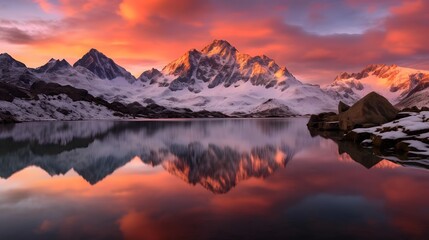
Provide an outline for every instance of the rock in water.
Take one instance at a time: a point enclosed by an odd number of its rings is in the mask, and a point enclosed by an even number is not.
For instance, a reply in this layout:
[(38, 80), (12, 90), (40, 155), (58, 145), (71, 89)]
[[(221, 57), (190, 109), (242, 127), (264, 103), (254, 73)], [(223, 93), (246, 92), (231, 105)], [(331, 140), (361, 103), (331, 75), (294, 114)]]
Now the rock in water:
[(339, 114), (339, 123), (341, 130), (347, 131), (359, 127), (367, 127), (379, 125), (386, 123), (395, 119), (397, 115), (398, 111), (387, 99), (380, 95), (372, 91), (356, 103), (346, 111)]
[(350, 106), (346, 104), (341, 101), (340, 100), (338, 107), (338, 113), (341, 113), (346, 111), (351, 108), (350, 107)]

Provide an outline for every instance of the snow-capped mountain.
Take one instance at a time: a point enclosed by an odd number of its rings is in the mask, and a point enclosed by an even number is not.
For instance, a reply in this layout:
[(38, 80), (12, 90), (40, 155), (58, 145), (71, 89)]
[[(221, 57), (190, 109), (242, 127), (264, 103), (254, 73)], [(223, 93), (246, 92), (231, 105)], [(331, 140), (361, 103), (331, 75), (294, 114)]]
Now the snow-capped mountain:
[(31, 70), (27, 68), (25, 64), (14, 59), (13, 57), (6, 53), (2, 53), (0, 56), (0, 82), (4, 82), (12, 84), (17, 86), (28, 87), (34, 82), (38, 80)]
[(360, 72), (356, 73), (348, 73), (344, 72), (336, 77), (334, 82), (326, 88), (329, 91), (339, 92), (347, 103), (352, 103), (369, 93), (373, 91), (377, 92), (385, 97), (392, 103), (402, 107), (410, 107), (415, 105), (419, 105), (419, 101), (410, 101), (413, 97), (413, 96), (429, 87), (429, 71), (400, 67), (396, 65), (371, 65), (367, 67)]
[(219, 111), (229, 114), (251, 114), (257, 112), (259, 108), (266, 110), (266, 104), (273, 105), (269, 100), (276, 99), (275, 107), (280, 108), (283, 113), (288, 115), (299, 114), (308, 114), (323, 111), (331, 111), (335, 109), (338, 101), (337, 94), (328, 94), (315, 85), (303, 84), (290, 73), (287, 68), (279, 66), (274, 60), (266, 56), (251, 56), (240, 52), (225, 40), (216, 40), (199, 51), (194, 49), (187, 52), (182, 56), (164, 67), (161, 71), (154, 69), (144, 72), (138, 79), (143, 83), (144, 93), (141, 98), (149, 98), (161, 105), (186, 107), (192, 109), (215, 111)]
[(61, 60), (54, 59), (50, 59), (49, 62), (42, 66), (35, 69), (34, 71), (37, 73), (52, 73), (56, 72), (60, 70), (72, 68), (72, 67), (65, 59)]
[(102, 53), (95, 49), (92, 49), (87, 53), (79, 60), (72, 66), (76, 67), (81, 66), (89, 70), (102, 79), (106, 79), (111, 80), (117, 78), (125, 78), (129, 82), (135, 81), (135, 78), (127, 71), (122, 67), (116, 64), (113, 60)]
[(241, 84), (249, 82), (254, 86), (263, 86), (266, 88), (279, 88), (284, 89), (293, 84), (301, 84), (285, 67), (281, 67), (265, 55), (253, 57), (247, 54), (240, 53), (237, 49), (224, 40), (216, 40), (200, 51), (194, 49), (187, 52), (183, 56), (172, 62), (163, 68), (162, 72), (153, 69), (143, 73), (139, 79), (144, 82), (148, 82), (163, 87), (167, 87), (173, 91), (185, 89), (195, 93), (202, 91), (204, 87), (211, 88), (222, 86), (226, 88), (232, 86), (237, 87)]

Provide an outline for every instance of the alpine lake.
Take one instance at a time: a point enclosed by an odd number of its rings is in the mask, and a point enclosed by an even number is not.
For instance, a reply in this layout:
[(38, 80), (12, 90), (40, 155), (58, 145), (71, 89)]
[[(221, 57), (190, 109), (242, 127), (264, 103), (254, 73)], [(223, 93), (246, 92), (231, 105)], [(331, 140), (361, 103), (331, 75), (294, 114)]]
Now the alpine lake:
[(274, 239), (429, 239), (429, 160), (409, 161), (409, 164), (399, 164), (361, 148), (311, 134), (306, 125), (308, 118), (288, 118), (284, 119), (224, 119), (109, 121), (32, 122), (0, 125), (0, 239)]

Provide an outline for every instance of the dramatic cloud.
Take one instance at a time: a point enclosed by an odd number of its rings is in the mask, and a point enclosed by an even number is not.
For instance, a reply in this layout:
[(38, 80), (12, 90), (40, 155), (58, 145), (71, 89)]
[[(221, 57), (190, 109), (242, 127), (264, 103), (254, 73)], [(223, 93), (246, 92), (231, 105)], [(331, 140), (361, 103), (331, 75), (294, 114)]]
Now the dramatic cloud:
[[(328, 83), (341, 71), (357, 71), (369, 64), (378, 63), (395, 64), (412, 67), (429, 68), (429, 37), (427, 24), (429, 20), (429, 2), (421, 0), (384, 0), (380, 1), (360, 0), (303, 1), (295, 0), (274, 0), (270, 1), (254, 0), (243, 1), (233, 0), (186, 0), (182, 1), (160, 0), (139, 1), (135, 0), (17, 0), (15, 4), (7, 3), (8, 12), (2, 12), (4, 20), (24, 23), (34, 19), (56, 22), (55, 27), (49, 25), (41, 30), (42, 26), (26, 27), (0, 23), (1, 42), (7, 43), (7, 49), (0, 49), (3, 52), (8, 52), (31, 66), (41, 65), (50, 57), (65, 57), (71, 61), (76, 60), (90, 48), (95, 47), (113, 58), (137, 75), (151, 67), (161, 67), (191, 48), (201, 49), (214, 39), (226, 39), (241, 51), (253, 54), (264, 54), (273, 58), (281, 65), (285, 65), (296, 75), (307, 82)], [(10, 13), (16, 10), (16, 18)]]

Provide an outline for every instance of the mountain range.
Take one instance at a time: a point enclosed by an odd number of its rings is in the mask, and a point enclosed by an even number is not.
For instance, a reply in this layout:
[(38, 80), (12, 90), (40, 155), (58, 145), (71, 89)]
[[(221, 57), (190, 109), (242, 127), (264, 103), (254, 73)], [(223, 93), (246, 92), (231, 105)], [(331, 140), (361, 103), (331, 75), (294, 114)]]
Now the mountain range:
[(225, 40), (216, 40), (200, 50), (192, 49), (167, 65), (162, 70), (152, 69), (144, 72), (137, 78), (98, 50), (92, 49), (72, 65), (65, 60), (50, 59), (44, 66), (33, 69), (18, 61), (6, 53), (0, 54), (0, 98), (1, 116), (7, 115), (20, 121), (51, 119), (62, 119), (71, 120), (82, 119), (121, 118), (129, 116), (146, 117), (170, 117), (222, 117), (227, 116), (250, 117), (279, 117), (312, 114), (329, 111), (336, 111), (339, 100), (351, 105), (370, 91), (376, 91), (400, 108), (416, 106), (421, 107), (429, 104), (429, 71), (418, 70), (391, 65), (371, 65), (357, 73), (340, 73), (331, 84), (325, 87), (304, 83), (299, 80), (285, 66), (280, 66), (272, 59), (266, 56), (252, 56), (240, 52)]

